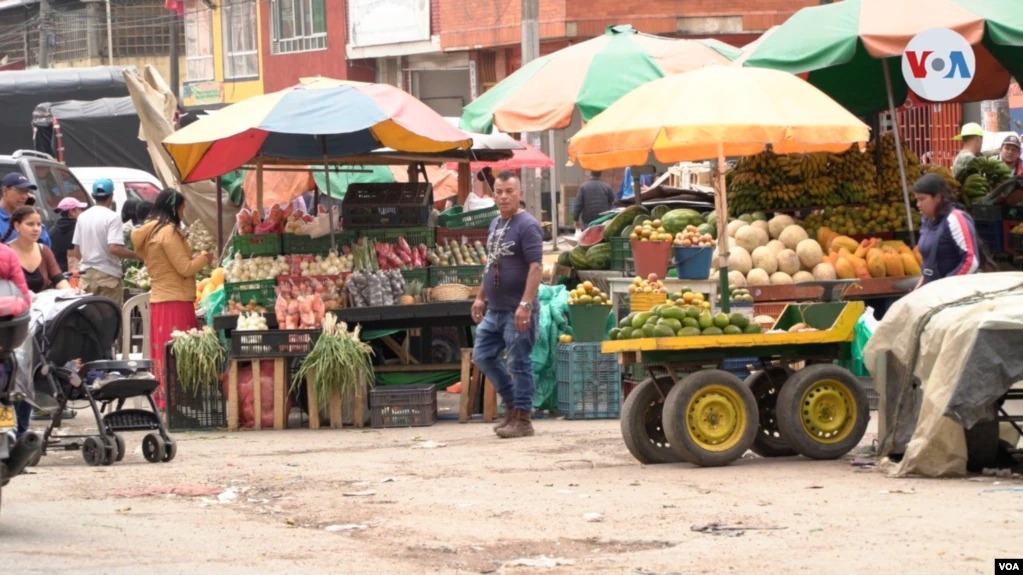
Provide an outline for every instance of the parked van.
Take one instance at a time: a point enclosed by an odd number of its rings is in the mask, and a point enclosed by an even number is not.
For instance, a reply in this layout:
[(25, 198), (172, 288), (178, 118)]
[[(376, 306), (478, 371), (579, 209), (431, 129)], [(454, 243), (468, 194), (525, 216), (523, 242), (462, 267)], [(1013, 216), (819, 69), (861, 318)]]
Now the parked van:
[(143, 201), (153, 202), (157, 196), (163, 189), (163, 185), (158, 178), (146, 171), (132, 168), (114, 167), (74, 167), (70, 169), (85, 188), (91, 193), (93, 183), (99, 179), (106, 178), (111, 180), (114, 184), (114, 199), (118, 213), (128, 198), (133, 198)]
[(0, 155), (0, 177), (11, 172), (20, 172), (34, 185), (38, 188), (34, 193), (43, 223), (51, 227), (58, 217), (53, 210), (63, 198), (70, 196), (90, 205), (94, 203), (88, 190), (66, 166), (48, 154), (31, 150), (19, 150), (10, 155)]

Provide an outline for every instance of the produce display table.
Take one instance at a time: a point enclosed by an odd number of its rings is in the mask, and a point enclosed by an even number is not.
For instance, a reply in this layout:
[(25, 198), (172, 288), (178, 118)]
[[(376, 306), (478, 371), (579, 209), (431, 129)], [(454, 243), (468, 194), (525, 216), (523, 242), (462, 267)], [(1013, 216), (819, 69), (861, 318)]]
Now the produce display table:
[[(859, 300), (888, 297), (898, 297), (910, 292), (918, 281), (920, 277), (894, 277), (890, 278), (874, 278), (860, 280), (844, 290), (843, 300)], [(749, 286), (749, 291), (757, 303), (777, 302), (810, 301), (818, 299), (823, 289), (819, 286), (794, 284), (790, 285), (779, 285)]]

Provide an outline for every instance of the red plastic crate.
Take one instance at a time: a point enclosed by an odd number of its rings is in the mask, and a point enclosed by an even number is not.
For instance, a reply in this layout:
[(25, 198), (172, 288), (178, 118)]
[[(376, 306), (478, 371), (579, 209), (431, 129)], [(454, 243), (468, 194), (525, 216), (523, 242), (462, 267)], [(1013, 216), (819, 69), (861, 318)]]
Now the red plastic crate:
[(779, 303), (773, 302), (771, 303), (754, 303), (753, 308), (753, 313), (754, 317), (764, 315), (777, 319), (783, 312), (789, 302), (781, 302)]

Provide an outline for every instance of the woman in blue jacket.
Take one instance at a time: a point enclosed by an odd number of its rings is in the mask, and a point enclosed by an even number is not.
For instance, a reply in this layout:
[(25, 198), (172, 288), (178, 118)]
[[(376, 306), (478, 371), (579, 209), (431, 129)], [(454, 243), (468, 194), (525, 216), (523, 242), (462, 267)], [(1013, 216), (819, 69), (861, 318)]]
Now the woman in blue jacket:
[(917, 206), (923, 217), (918, 248), (923, 260), (921, 280), (917, 287), (946, 277), (977, 273), (981, 268), (982, 251), (972, 217), (958, 204), (952, 191), (943, 178), (937, 174), (928, 174), (918, 179), (913, 188), (917, 202)]

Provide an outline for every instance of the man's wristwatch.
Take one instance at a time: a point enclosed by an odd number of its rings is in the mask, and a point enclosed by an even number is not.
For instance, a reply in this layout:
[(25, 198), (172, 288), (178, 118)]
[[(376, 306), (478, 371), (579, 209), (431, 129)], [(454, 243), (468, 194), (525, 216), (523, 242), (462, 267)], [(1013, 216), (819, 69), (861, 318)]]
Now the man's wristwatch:
[(518, 307), (522, 307), (530, 311), (532, 311), (533, 310), (533, 306), (531, 302), (525, 301), (521, 301)]

